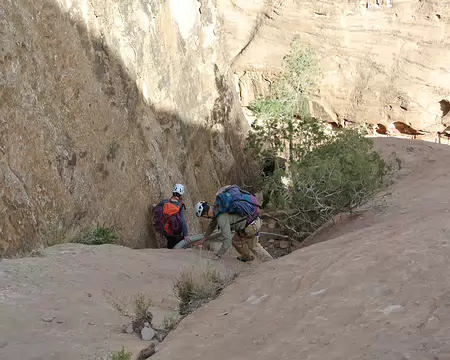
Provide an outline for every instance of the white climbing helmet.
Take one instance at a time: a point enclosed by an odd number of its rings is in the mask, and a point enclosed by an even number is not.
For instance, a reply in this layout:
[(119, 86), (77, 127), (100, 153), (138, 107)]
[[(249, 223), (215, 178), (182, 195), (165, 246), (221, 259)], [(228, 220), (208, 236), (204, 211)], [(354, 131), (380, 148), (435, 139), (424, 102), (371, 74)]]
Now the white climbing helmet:
[(179, 194), (180, 196), (184, 195), (185, 191), (184, 185), (180, 184), (176, 184), (174, 187), (172, 192), (175, 194)]
[(207, 204), (207, 203), (203, 201), (199, 201), (195, 206), (195, 213), (197, 217), (201, 217), (203, 212), (205, 208), (205, 206), (203, 205)]

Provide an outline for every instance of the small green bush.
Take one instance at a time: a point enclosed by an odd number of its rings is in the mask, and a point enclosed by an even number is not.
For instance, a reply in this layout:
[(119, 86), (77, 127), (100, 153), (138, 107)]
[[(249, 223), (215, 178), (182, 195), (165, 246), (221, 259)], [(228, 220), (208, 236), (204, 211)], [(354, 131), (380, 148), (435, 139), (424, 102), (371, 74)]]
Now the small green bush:
[(113, 354), (112, 353), (111, 360), (131, 360), (132, 358), (132, 353), (127, 351), (123, 346), (122, 349), (119, 351)]
[(334, 216), (342, 212), (351, 212), (374, 199), (377, 193), (384, 189), (394, 169), (393, 165), (385, 161), (378, 152), (373, 149), (373, 141), (354, 131), (346, 130), (341, 130), (339, 134), (323, 145), (308, 153), (302, 161), (292, 165), (290, 171), (291, 182), (286, 190), (286, 203), (289, 208), (298, 210), (299, 214), (287, 221), (287, 225), (307, 234), (311, 233)]
[(119, 238), (117, 232), (112, 228), (108, 228), (100, 226), (92, 230), (85, 233), (81, 236), (76, 239), (75, 242), (87, 245), (94, 245), (113, 244), (117, 244)]

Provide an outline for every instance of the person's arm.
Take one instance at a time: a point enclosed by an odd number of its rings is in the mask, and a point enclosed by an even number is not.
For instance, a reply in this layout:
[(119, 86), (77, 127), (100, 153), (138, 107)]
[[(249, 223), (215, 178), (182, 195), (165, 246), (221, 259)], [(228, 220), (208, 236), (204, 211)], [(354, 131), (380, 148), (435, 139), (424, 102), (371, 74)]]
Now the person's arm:
[(206, 241), (208, 241), (209, 236), (213, 233), (217, 226), (217, 219), (215, 218), (213, 219), (212, 219), (203, 237), (203, 239), (197, 242), (196, 245), (199, 246), (203, 245)]
[(232, 234), (229, 216), (226, 214), (222, 214), (224, 215), (219, 216), (217, 222), (221, 230), (221, 234), (224, 240), (220, 249), (217, 254), (217, 256), (222, 257), (228, 250), (231, 247), (232, 243)]
[(211, 234), (213, 233), (217, 226), (217, 219), (215, 218), (213, 219), (212, 219), (204, 235), (204, 239), (208, 239)]
[(185, 238), (188, 237), (188, 229), (184, 211), (185, 209), (183, 205), (181, 208), (180, 214), (182, 222), (182, 227), (183, 235)]

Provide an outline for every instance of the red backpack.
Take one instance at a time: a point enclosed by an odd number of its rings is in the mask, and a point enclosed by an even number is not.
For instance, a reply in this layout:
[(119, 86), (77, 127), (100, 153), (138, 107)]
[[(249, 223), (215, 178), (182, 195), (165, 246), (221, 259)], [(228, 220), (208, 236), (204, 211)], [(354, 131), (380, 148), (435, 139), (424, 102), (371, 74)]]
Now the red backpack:
[(163, 200), (157, 205), (153, 209), (153, 221), (155, 229), (157, 232), (165, 236), (177, 236), (182, 235), (182, 221), (180, 212), (183, 206), (185, 208), (184, 203), (176, 201), (168, 200)]

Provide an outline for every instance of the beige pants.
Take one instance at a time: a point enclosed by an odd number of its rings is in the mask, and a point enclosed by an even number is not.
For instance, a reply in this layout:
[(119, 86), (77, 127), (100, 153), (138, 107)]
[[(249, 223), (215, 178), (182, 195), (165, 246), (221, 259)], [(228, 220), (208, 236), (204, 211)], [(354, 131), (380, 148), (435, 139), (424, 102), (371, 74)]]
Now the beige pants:
[(259, 238), (257, 234), (262, 225), (262, 221), (259, 217), (251, 224), (240, 233), (236, 232), (233, 237), (233, 245), (242, 258), (248, 261), (252, 261), (255, 257), (259, 260), (263, 262), (273, 260), (272, 256), (259, 244)]

